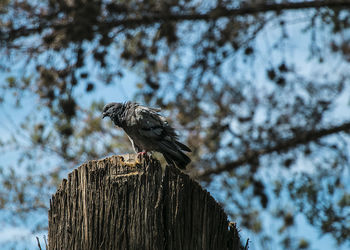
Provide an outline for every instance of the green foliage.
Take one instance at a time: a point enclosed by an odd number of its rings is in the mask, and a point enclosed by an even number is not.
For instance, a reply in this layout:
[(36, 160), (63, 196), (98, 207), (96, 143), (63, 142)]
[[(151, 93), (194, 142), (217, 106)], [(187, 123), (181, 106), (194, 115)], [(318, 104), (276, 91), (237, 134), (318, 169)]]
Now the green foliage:
[[(14, 161), (0, 165), (0, 208), (12, 214), (8, 222), (12, 224), (29, 222), (31, 213), (39, 214), (47, 209), (49, 196), (70, 170), (86, 160), (100, 158), (112, 153), (124, 152), (130, 149), (127, 137), (107, 123), (101, 122), (100, 113), (105, 101), (94, 95), (107, 86), (118, 93), (126, 71), (135, 71), (142, 80), (136, 86), (135, 100), (163, 108), (175, 126), (182, 129), (183, 139), (193, 150), (189, 173), (216, 193), (233, 220), (244, 230), (249, 230), (261, 239), (261, 245), (280, 241), (280, 247), (302, 249), (312, 246), (308, 239), (295, 239), (291, 232), (296, 224), (295, 216), (302, 215), (322, 234), (329, 233), (340, 244), (349, 242), (349, 172), (349, 119), (342, 106), (349, 93), (350, 74), (348, 69), (350, 60), (349, 38), (350, 20), (349, 4), (343, 1), (323, 1), (320, 6), (313, 2), (259, 1), (262, 5), (256, 5), (255, 1), (156, 1), (49, 0), (45, 1), (0, 1), (0, 38), (1, 50), (0, 67), (2, 78), (0, 101), (3, 110), (16, 108), (20, 115), (3, 114), (7, 134), (1, 139), (0, 148)], [(275, 233), (264, 221), (266, 214), (276, 219), (279, 224)], [(32, 229), (39, 230), (45, 223), (38, 222)], [(280, 239), (274, 239), (277, 232)]]

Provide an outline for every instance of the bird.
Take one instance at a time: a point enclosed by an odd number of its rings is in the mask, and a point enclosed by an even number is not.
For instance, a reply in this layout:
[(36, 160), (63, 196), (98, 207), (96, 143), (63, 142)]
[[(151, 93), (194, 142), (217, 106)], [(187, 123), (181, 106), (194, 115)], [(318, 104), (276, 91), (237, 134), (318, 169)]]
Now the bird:
[(182, 151), (191, 152), (191, 149), (187, 146), (178, 141), (178, 136), (174, 128), (170, 126), (165, 117), (160, 114), (161, 109), (155, 108), (147, 107), (131, 101), (122, 103), (112, 102), (105, 105), (102, 112), (102, 118), (109, 117), (116, 126), (123, 129), (127, 135), (136, 153), (143, 154), (152, 151), (160, 152), (164, 157), (167, 163), (171, 165), (175, 165), (181, 169), (186, 169), (186, 167), (192, 160)]

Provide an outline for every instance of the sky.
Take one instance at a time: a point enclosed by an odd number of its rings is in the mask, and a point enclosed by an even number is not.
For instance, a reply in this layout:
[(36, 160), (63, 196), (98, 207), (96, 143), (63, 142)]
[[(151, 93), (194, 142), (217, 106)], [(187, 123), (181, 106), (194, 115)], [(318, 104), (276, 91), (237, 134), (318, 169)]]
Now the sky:
[[(126, 101), (132, 98), (136, 90), (135, 85), (141, 80), (134, 73), (130, 72), (116, 85), (110, 85), (103, 88), (99, 88), (94, 95), (95, 99), (103, 98), (106, 103), (113, 101)], [(38, 237), (43, 245), (43, 236), (47, 233), (32, 234), (28, 228), (24, 227), (12, 227), (0, 222), (0, 246), (5, 244), (11, 248), (8, 244), (14, 241), (24, 242), (22, 243), (24, 244), (16, 245), (17, 249), (37, 249), (37, 244), (36, 237)], [(333, 238), (328, 235), (321, 236), (318, 231), (310, 226), (302, 215), (298, 215), (297, 218), (296, 235), (308, 238), (312, 243), (313, 249), (324, 250), (335, 249), (335, 242)], [(10, 114), (14, 121), (17, 115), (22, 115), (26, 112), (25, 108), (24, 110), (11, 109), (11, 105), (7, 106), (0, 106), (0, 110), (3, 109), (7, 112), (0, 112), (0, 137), (2, 138), (8, 135), (8, 130), (11, 124), (3, 123), (7, 121), (3, 115)], [(250, 250), (260, 250), (261, 248), (254, 243), (257, 239), (253, 234), (242, 229), (240, 232), (242, 239), (250, 238)], [(14, 159), (15, 153), (9, 153), (4, 155), (0, 155), (0, 161), (4, 165), (10, 163), (10, 159)], [(271, 225), (271, 229), (277, 231), (278, 229), (278, 224), (266, 214), (265, 218), (267, 225)], [(217, 190), (208, 190), (216, 199), (220, 201), (220, 192)], [(84, 101), (87, 105), (89, 101), (89, 96), (86, 96)], [(345, 245), (337, 249), (342, 250), (348, 249)], [(119, 84), (123, 86), (124, 90), (120, 91)], [(271, 245), (272, 249), (279, 249)], [(2, 213), (0, 210), (0, 218)], [(29, 100), (30, 103), (33, 100)]]
[[(37, 241), (36, 237), (39, 237), (42, 246), (44, 246), (44, 236), (48, 234), (46, 231), (41, 233), (33, 234), (30, 229), (24, 225), (22, 226), (14, 227), (6, 223), (3, 218), (7, 216), (6, 212), (0, 210), (0, 249), (37, 249)], [(24, 103), (23, 107), (20, 109), (13, 108), (14, 98), (9, 94), (6, 98), (8, 102), (0, 104), (0, 138), (4, 140), (8, 139), (11, 135), (17, 133), (15, 127), (19, 127), (20, 119), (16, 119), (16, 117), (23, 117), (33, 111), (34, 107), (33, 103), (37, 103), (36, 98), (28, 96)], [(128, 101), (132, 99), (136, 90), (136, 84), (140, 82), (140, 78), (133, 72), (127, 72), (126, 76), (120, 80), (120, 82), (99, 88), (93, 93), (94, 100), (104, 99), (106, 103), (116, 101), (121, 102)], [(14, 150), (6, 151), (0, 153), (0, 166), (15, 165), (21, 151)], [(87, 95), (83, 95), (81, 101), (84, 104), (89, 105), (92, 96)], [(0, 78), (0, 84), (8, 76), (2, 75)]]
[[(143, 80), (137, 74), (131, 71), (127, 71), (124, 78), (115, 84), (97, 88), (93, 95), (94, 100), (104, 99), (105, 103), (116, 101), (121, 102), (133, 99), (134, 94), (136, 91), (136, 84)], [(16, 227), (12, 227), (1, 221), (1, 216), (4, 216), (4, 212), (0, 210), (0, 246), (6, 244), (8, 249), (12, 249), (10, 243), (15, 241), (23, 242), (17, 246), (17, 249), (37, 249), (36, 235), (38, 236), (43, 244), (42, 236), (47, 232), (33, 235), (29, 229), (24, 226)], [(0, 104), (0, 138), (5, 139), (10, 136), (9, 131), (16, 133), (13, 126), (14, 124), (18, 126), (16, 117), (22, 117), (29, 112), (32, 112), (32, 104), (37, 102), (34, 97), (28, 96), (22, 109), (14, 109), (11, 104), (12, 97), (8, 96), (9, 103)], [(301, 236), (309, 239), (312, 243), (312, 249), (323, 250), (336, 249), (335, 241), (330, 235), (320, 235), (319, 232), (309, 225), (303, 216), (300, 214), (296, 217), (297, 225), (294, 229), (297, 236)], [(2, 166), (9, 164), (15, 164), (15, 160), (18, 153), (16, 150), (0, 154), (0, 161)], [(243, 240), (249, 238), (250, 240), (250, 250), (260, 250), (259, 246), (255, 245), (256, 238), (253, 234), (242, 229), (240, 234)], [(299, 58), (302, 54), (303, 47), (306, 43), (302, 42), (305, 37), (296, 43), (294, 48), (289, 51), (291, 57)], [(340, 103), (338, 112), (343, 113), (349, 110), (345, 105), (348, 101), (350, 97), (345, 95), (339, 101)], [(268, 214), (264, 217), (267, 225), (270, 225), (272, 230), (277, 231), (279, 226)], [(81, 102), (88, 104), (92, 98), (89, 94), (81, 96)], [(220, 201), (221, 194), (219, 190), (209, 190), (214, 197)], [(306, 73), (311, 69), (306, 65), (298, 65), (300, 69)], [(0, 78), (0, 85), (7, 76), (3, 74)], [(341, 250), (349, 249), (345, 245), (337, 248)], [(271, 246), (271, 249), (279, 249), (274, 246)], [(260, 72), (261, 78), (264, 72)], [(337, 117), (336, 112), (333, 116)], [(262, 45), (265, 42), (260, 41)], [(11, 116), (11, 122), (8, 121)]]

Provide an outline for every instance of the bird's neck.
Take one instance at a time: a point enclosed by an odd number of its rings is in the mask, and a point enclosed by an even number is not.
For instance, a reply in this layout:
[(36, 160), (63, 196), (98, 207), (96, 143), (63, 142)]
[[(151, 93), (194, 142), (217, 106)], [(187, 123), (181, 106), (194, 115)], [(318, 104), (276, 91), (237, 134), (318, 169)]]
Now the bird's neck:
[(119, 107), (113, 115), (112, 119), (115, 124), (116, 125), (120, 127), (123, 127), (123, 125), (125, 122), (125, 116), (126, 104), (123, 104), (123, 105)]

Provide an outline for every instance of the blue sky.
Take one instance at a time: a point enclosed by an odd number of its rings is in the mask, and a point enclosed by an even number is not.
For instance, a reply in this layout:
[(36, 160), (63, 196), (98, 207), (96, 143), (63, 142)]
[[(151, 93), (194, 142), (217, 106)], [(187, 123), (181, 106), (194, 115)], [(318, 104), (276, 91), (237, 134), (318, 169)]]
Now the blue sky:
[[(142, 82), (142, 79), (135, 73), (131, 71), (126, 71), (125, 77), (121, 80), (107, 86), (103, 86), (98, 83), (99, 87), (92, 95), (86, 94), (82, 94), (79, 96), (81, 103), (88, 105), (93, 97), (94, 100), (102, 99), (107, 103), (113, 101), (126, 101), (132, 99), (136, 90), (136, 84)], [(17, 133), (13, 125), (19, 126), (20, 119), (16, 118), (21, 117), (33, 111), (33, 104), (37, 104), (36, 97), (30, 96), (26, 96), (25, 104), (23, 108), (19, 109), (14, 109), (12, 105), (13, 97), (7, 96), (8, 102), (0, 105), (0, 138), (3, 140), (9, 137), (12, 133)], [(19, 241), (23, 243), (16, 247), (19, 249), (37, 249), (37, 245), (35, 236), (42, 237), (46, 232), (39, 233), (33, 236), (26, 226), (12, 227), (0, 220), (0, 245), (7, 244), (14, 241)], [(312, 249), (324, 250), (335, 249), (335, 242), (333, 238), (328, 235), (320, 235), (320, 233), (308, 224), (303, 216), (299, 214), (296, 218), (297, 226), (293, 229), (295, 234), (306, 238), (312, 242)], [(305, 60), (306, 54), (302, 52), (307, 49), (306, 44), (307, 37), (300, 36), (293, 43), (285, 56), (289, 58), (294, 58), (299, 71), (304, 74), (309, 74), (313, 69), (311, 64), (300, 64)], [(342, 114), (349, 111), (349, 95), (345, 94), (338, 100), (338, 110), (330, 120), (337, 120), (338, 114)], [(12, 150), (9, 152), (5, 152), (0, 155), (1, 166), (5, 166), (9, 164), (15, 164), (18, 151)], [(242, 229), (241, 233), (242, 239), (249, 238), (251, 241), (249, 249), (254, 250), (262, 249), (255, 244), (256, 238), (253, 234)], [(277, 231), (279, 226), (276, 220), (273, 220), (267, 213), (264, 218), (267, 225), (271, 225), (271, 231)], [(260, 83), (263, 85), (265, 72), (258, 69), (257, 74)], [(221, 194), (219, 190), (209, 190), (216, 199), (220, 200)], [(266, 43), (265, 38), (262, 37), (257, 47), (263, 50)], [(278, 61), (282, 58), (276, 58), (276, 55), (266, 54), (266, 57), (272, 56), (271, 61)], [(274, 32), (265, 33), (270, 37), (268, 39), (273, 40)], [(0, 211), (0, 218), (6, 214), (4, 211)], [(0, 80), (2, 83), (6, 75), (1, 75)], [(336, 249), (342, 250), (349, 249), (345, 246)], [(300, 29), (300, 27), (292, 27), (295, 31)], [(334, 67), (334, 65), (326, 65), (322, 67)], [(274, 245), (269, 249), (278, 249)], [(264, 58), (262, 57), (260, 63), (264, 63)], [(346, 64), (340, 67), (348, 67)], [(98, 77), (94, 81), (99, 82)], [(9, 123), (9, 117), (13, 121)], [(303, 60), (299, 60), (299, 58), (304, 58)]]
[[(106, 103), (112, 101), (128, 101), (134, 94), (136, 89), (135, 85), (141, 80), (133, 73), (129, 72), (124, 79), (118, 83), (98, 89), (94, 95), (94, 99), (104, 99)], [(24, 242), (18, 246), (18, 249), (23, 249), (24, 245), (28, 249), (36, 249), (37, 243), (35, 237), (38, 236), (43, 243), (42, 237), (46, 232), (33, 235), (28, 228), (21, 226), (15, 228), (0, 222), (0, 245), (9, 243), (15, 241)], [(333, 238), (328, 235), (321, 236), (318, 231), (313, 228), (307, 223), (302, 215), (298, 215), (297, 218), (296, 235), (302, 236), (312, 241), (313, 249), (326, 250), (335, 248), (335, 242)], [(5, 113), (0, 112), (0, 135), (2, 139), (9, 135), (8, 130), (11, 130), (11, 124), (6, 124), (5, 114), (10, 114), (13, 120), (18, 116), (20, 116), (31, 110), (30, 105), (26, 106), (23, 110), (12, 109), (10, 105), (6, 105), (0, 106), (0, 108), (5, 110)], [(241, 231), (242, 240), (248, 238), (251, 240), (250, 247), (251, 250), (255, 250), (262, 249), (254, 244), (256, 237), (251, 233), (244, 230)], [(16, 152), (9, 153), (0, 155), (0, 162), (4, 165), (11, 163), (11, 159), (16, 156)], [(271, 228), (274, 232), (278, 230), (277, 222), (266, 214), (265, 220), (267, 225), (271, 225)], [(220, 200), (220, 192), (217, 190), (209, 190), (216, 199)], [(89, 95), (87, 95), (81, 100), (87, 104), (89, 103)], [(337, 249), (349, 249), (344, 246)], [(119, 89), (121, 84), (123, 86), (123, 90)], [(29, 103), (33, 101), (29, 97), (28, 101)], [(277, 249), (274, 245), (271, 249)], [(2, 212), (0, 210), (0, 218)]]
[[(17, 117), (23, 117), (35, 111), (35, 105), (38, 105), (38, 101), (35, 96), (27, 96), (23, 103), (23, 105), (20, 109), (14, 108), (15, 99), (11, 94), (7, 94), (5, 103), (0, 104), (0, 137), (2, 141), (5, 141), (13, 135), (17, 135), (20, 128), (20, 123), (22, 120)], [(7, 212), (3, 210), (0, 210), (0, 246), (6, 245), (6, 249), (13, 249), (14, 246), (17, 249), (37, 249), (37, 242), (36, 237), (39, 237), (43, 246), (43, 236), (47, 235), (47, 231), (35, 234), (32, 234), (31, 229), (23, 225), (16, 227), (6, 223)], [(93, 95), (94, 100), (104, 99), (106, 103), (109, 102), (116, 101), (123, 102), (132, 99), (136, 90), (136, 84), (140, 82), (140, 80), (134, 72), (127, 72), (126, 76), (118, 82), (106, 86), (101, 84), (104, 87), (97, 88)], [(0, 155), (0, 167), (5, 167), (5, 172), (8, 165), (15, 166), (22, 149), (11, 149), (9, 150), (4, 150)], [(87, 94), (80, 96), (81, 104), (89, 106), (91, 100), (91, 96)], [(8, 75), (2, 75), (0, 78), (0, 82), (4, 82)], [(27, 140), (23, 139), (23, 146), (25, 147)], [(34, 217), (33, 220), (38, 219)]]

